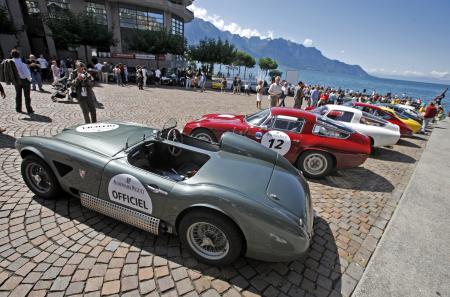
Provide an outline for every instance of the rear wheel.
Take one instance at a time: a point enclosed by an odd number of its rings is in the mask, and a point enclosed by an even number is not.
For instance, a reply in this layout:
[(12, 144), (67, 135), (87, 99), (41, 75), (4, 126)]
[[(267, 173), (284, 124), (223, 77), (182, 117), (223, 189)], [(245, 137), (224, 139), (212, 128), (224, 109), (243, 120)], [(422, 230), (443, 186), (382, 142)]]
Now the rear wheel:
[(214, 134), (209, 130), (202, 128), (194, 130), (191, 136), (211, 143), (217, 142), (217, 140)]
[(32, 192), (38, 196), (48, 199), (53, 199), (59, 196), (63, 192), (52, 170), (45, 161), (38, 157), (34, 155), (28, 155), (22, 162), (21, 166), (21, 170), (22, 176), (25, 182)]
[(300, 156), (297, 162), (297, 166), (303, 173), (306, 177), (314, 179), (318, 179), (322, 178), (326, 176), (330, 173), (334, 166), (332, 158), (329, 154), (324, 152), (318, 151), (307, 151)]
[(242, 238), (238, 229), (229, 219), (222, 215), (206, 211), (193, 211), (185, 215), (180, 223), (179, 232), (181, 241), (197, 259), (205, 263), (212, 265), (227, 265), (233, 262), (239, 257), (242, 250)]

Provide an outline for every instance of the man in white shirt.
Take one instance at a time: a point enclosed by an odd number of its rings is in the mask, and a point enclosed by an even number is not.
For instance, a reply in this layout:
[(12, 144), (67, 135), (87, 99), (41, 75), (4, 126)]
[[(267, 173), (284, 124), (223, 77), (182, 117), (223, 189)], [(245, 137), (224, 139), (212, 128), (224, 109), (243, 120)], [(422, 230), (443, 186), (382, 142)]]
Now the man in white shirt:
[(49, 64), (47, 60), (46, 60), (42, 54), (41, 54), (39, 58), (37, 60), (39, 63), (41, 70), (42, 76), (42, 80), (44, 81), (48, 80), (49, 72)]
[(280, 83), (280, 76), (278, 76), (275, 78), (275, 82), (271, 84), (268, 91), (270, 98), (270, 107), (275, 107), (278, 105), (278, 101), (280, 96), (282, 93), (282, 89)]
[(157, 68), (155, 72), (155, 77), (156, 85), (160, 84), (161, 74), (161, 72), (159, 68)]
[(22, 114), (22, 90), (25, 98), (25, 103), (28, 114), (33, 114), (34, 112), (31, 106), (31, 99), (30, 95), (31, 89), (31, 73), (27, 65), (22, 62), (19, 51), (14, 48), (11, 52), (11, 56), (16, 66), (20, 79), (20, 84), (15, 85), (16, 97), (16, 111)]
[(143, 86), (146, 87), (147, 83), (147, 79), (148, 75), (147, 68), (145, 65), (142, 69), (143, 79)]

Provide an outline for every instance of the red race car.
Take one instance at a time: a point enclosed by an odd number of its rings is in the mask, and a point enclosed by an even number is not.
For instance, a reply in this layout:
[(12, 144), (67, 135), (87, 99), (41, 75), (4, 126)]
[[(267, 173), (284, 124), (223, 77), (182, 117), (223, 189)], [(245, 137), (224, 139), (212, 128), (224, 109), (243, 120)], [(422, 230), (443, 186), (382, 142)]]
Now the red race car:
[(370, 140), (367, 136), (363, 135), (332, 120), (301, 110), (289, 108), (273, 108), (260, 111), (251, 115), (210, 114), (204, 116), (200, 119), (186, 124), (182, 133), (210, 142), (217, 142), (224, 132), (231, 131), (246, 136), (279, 153), (301, 170), (306, 177), (313, 178), (321, 178), (327, 175), (334, 169), (340, 169), (356, 167), (363, 163), (370, 153)]
[(346, 105), (374, 115), (383, 119), (389, 122), (399, 126), (401, 136), (409, 136), (413, 135), (413, 131), (403, 122), (401, 120), (390, 113), (384, 110), (383, 109), (382, 107), (370, 104), (358, 102), (351, 102), (344, 104)]

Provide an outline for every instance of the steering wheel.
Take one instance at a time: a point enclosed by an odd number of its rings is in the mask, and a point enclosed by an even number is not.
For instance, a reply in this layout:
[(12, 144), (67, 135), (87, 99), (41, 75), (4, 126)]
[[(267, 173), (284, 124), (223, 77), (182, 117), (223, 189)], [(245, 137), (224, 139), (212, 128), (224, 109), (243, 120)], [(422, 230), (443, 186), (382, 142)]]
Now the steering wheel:
[[(176, 128), (173, 128), (168, 132), (167, 136), (167, 140), (171, 140), (170, 141), (182, 143), (183, 139), (181, 132), (177, 129)], [(182, 149), (175, 146), (169, 146), (169, 151), (172, 156), (177, 157), (182, 153)]]

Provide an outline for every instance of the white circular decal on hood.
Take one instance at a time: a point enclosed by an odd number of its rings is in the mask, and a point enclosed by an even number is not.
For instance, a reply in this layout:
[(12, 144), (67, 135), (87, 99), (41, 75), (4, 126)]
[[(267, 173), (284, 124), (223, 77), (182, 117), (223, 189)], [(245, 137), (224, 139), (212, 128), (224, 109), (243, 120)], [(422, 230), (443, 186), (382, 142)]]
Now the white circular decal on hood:
[(78, 132), (87, 133), (104, 132), (114, 130), (120, 127), (116, 124), (104, 123), (93, 123), (91, 124), (87, 124), (77, 127), (76, 130)]
[(281, 131), (270, 131), (266, 133), (265, 133), (262, 138), (261, 140), (261, 144), (265, 146), (282, 155), (284, 155), (288, 153), (290, 149), (291, 145), (291, 140), (289, 136), (285, 133)]
[(135, 177), (131, 175), (125, 174), (120, 174), (115, 176), (110, 180), (108, 188), (109, 197), (112, 201), (135, 209), (146, 213), (151, 214), (152, 212), (152, 202), (149, 195), (147, 191), (140, 181)]

